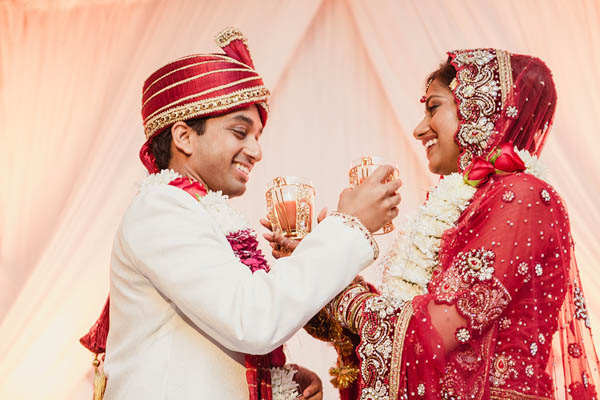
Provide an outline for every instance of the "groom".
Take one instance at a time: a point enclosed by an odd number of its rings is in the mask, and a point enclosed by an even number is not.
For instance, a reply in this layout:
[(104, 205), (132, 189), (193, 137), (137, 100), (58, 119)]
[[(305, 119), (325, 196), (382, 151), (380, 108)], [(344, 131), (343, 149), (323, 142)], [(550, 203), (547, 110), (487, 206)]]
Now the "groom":
[[(214, 190), (230, 197), (243, 195), (254, 165), (263, 158), (259, 142), (268, 114), (268, 91), (254, 68), (244, 37), (236, 29), (227, 29), (216, 38), (225, 54), (192, 55), (169, 63), (151, 75), (143, 85), (142, 114), (147, 140), (139, 155), (151, 174), (145, 181), (124, 216), (115, 238), (111, 261), (110, 322), (104, 367), (107, 378), (105, 399), (272, 399), (273, 392), (283, 390), (281, 383), (291, 376), (281, 369), (286, 361), (280, 346), (377, 257), (378, 250), (371, 234), (397, 215), (399, 181), (380, 183), (388, 171), (384, 166), (361, 186), (341, 193), (336, 213), (326, 217), (289, 257), (279, 260), (270, 268), (257, 248), (256, 235)], [(102, 331), (108, 328), (108, 309), (94, 328), (81, 342), (96, 353), (104, 351)]]

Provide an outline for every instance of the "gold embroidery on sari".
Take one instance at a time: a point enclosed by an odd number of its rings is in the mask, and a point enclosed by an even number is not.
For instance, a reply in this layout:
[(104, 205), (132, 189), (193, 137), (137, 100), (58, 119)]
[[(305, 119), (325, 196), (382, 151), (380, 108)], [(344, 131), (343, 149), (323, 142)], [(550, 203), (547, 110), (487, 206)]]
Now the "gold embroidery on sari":
[(496, 49), (496, 56), (498, 61), (499, 77), (500, 82), (501, 92), (502, 109), (506, 108), (509, 94), (512, 89), (513, 85), (512, 71), (510, 59), (510, 53), (506, 52), (507, 51)]
[(400, 374), (402, 366), (402, 356), (407, 330), (413, 314), (412, 302), (407, 302), (402, 309), (396, 323), (393, 342), (390, 377), (390, 398), (395, 400), (398, 396), (400, 385)]
[(393, 341), (396, 316), (405, 303), (399, 303), (392, 299), (385, 296), (378, 296), (367, 299), (364, 305), (364, 320), (360, 328), (361, 342), (356, 350), (361, 361), (360, 370), (361, 378), (364, 384), (364, 388), (361, 392), (360, 400), (389, 399), (389, 381), (386, 383), (386, 377), (390, 371), (393, 347)]
[(475, 284), (467, 291), (461, 294), (456, 303), (456, 308), (463, 317), (467, 318), (471, 329), (476, 330), (480, 332), (493, 321), (499, 317), (511, 301), (511, 297), (506, 288), (502, 285), (498, 279), (494, 277), (492, 283), (484, 282)]
[(539, 396), (529, 395), (512, 390), (495, 388), (490, 388), (490, 400), (551, 400), (550, 398)]
[(463, 121), (457, 136), (458, 141), (463, 149), (469, 149), (473, 155), (482, 155), (488, 146), (488, 142), (494, 132), (495, 115), (497, 110), (497, 99), (501, 89), (495, 72), (497, 68), (495, 51), (487, 50), (479, 50), (460, 52), (455, 55), (454, 62), (458, 67), (457, 76), (458, 84), (453, 92), (459, 105), (459, 112)]

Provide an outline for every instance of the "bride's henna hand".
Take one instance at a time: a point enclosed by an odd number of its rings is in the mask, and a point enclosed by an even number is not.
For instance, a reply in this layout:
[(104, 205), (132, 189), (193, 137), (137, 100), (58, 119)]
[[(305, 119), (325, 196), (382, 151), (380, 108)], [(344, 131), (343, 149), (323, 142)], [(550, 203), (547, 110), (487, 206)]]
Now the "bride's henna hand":
[[(273, 257), (277, 259), (283, 257), (291, 255), (301, 240), (290, 239), (277, 235), (272, 232), (272, 224), (266, 219), (260, 219), (260, 224), (270, 231), (270, 232), (262, 234), (263, 236), (269, 243), (272, 248), (273, 248), (272, 253)], [(318, 224), (326, 217), (327, 213), (327, 208), (322, 209), (317, 218)]]

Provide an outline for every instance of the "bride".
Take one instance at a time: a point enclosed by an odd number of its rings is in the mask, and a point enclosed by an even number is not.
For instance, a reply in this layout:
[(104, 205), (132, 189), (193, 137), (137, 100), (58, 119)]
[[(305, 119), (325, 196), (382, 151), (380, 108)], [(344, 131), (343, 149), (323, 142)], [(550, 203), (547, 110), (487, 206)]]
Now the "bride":
[[(599, 365), (591, 339), (589, 320), (574, 256), (567, 211), (556, 190), (546, 182), (542, 165), (538, 160), (553, 121), (557, 98), (551, 72), (540, 59), (493, 49), (475, 49), (448, 52), (448, 60), (428, 77), (426, 91), (421, 101), (425, 106), (425, 117), (414, 130), (414, 137), (425, 145), (430, 170), (442, 177), (428, 195), (427, 200), (407, 223), (384, 261), (384, 278), (378, 289), (359, 278), (341, 293), (305, 327), (314, 336), (334, 343), (339, 356), (333, 380), (343, 399), (555, 399), (558, 395), (558, 381), (564, 383), (564, 399), (594, 399)], [(268, 236), (280, 257), (279, 246), (295, 247), (289, 240)], [(552, 349), (553, 337), (558, 330), (560, 339)]]

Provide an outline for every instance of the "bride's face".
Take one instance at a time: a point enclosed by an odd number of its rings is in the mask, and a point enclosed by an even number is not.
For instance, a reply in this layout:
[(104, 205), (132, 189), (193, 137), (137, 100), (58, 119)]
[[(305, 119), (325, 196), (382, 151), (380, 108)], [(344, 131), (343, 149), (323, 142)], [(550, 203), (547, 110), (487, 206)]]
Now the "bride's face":
[(414, 130), (413, 134), (416, 139), (421, 141), (425, 149), (429, 163), (429, 168), (431, 172), (442, 175), (446, 175), (458, 171), (458, 157), (460, 153), (460, 149), (454, 139), (454, 137), (459, 125), (459, 120), (457, 114), (457, 107), (452, 93), (448, 87), (436, 78), (431, 84), (428, 89), (425, 96), (425, 116)]

